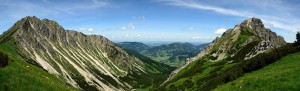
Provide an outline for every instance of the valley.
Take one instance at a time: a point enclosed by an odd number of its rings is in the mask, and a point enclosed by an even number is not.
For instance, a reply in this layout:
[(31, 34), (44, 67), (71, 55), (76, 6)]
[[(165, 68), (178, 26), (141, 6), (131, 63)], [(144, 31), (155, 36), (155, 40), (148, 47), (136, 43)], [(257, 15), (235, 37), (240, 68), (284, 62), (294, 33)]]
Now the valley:
[[(221, 37), (217, 38), (210, 44), (203, 44), (196, 46), (189, 43), (173, 43), (150, 47), (148, 45), (138, 42), (122, 42), (115, 44), (102, 36), (92, 35), (85, 35), (79, 32), (64, 29), (54, 21), (46, 19), (41, 20), (33, 16), (34, 17), (26, 17), (20, 20), (0, 37), (1, 59), (1, 63), (0, 78), (2, 82), (0, 85), (2, 90), (24, 89), (31, 90), (122, 90), (185, 90), (226, 90), (261, 90), (272, 89), (267, 86), (261, 86), (261, 84), (274, 78), (272, 85), (276, 86), (281, 82), (282, 76), (286, 73), (273, 73), (280, 68), (284, 69), (291, 74), (290, 69), (299, 65), (296, 60), (299, 54), (299, 42), (291, 44), (286, 42), (279, 36), (264, 27), (260, 19), (252, 18), (244, 21), (232, 29), (227, 30)], [(281, 86), (277, 89), (286, 89), (299, 83), (288, 80), (288, 79), (283, 81), (287, 83), (286, 87)], [(29, 81), (35, 83), (34, 86), (26, 86)], [(299, 80), (295, 77), (288, 77), (292, 80)], [(12, 88), (11, 85), (16, 85), (18, 88)], [(255, 81), (249, 79), (261, 79)], [(290, 65), (286, 61), (292, 62)], [(17, 79), (19, 83), (13, 81)], [(298, 88), (289, 88), (293, 90)], [(298, 75), (295, 71), (293, 74)], [(178, 67), (175, 71), (175, 67)]]
[(190, 43), (183, 43), (177, 42), (175, 43), (165, 44), (157, 46), (149, 47), (148, 45), (138, 42), (121, 42), (116, 44), (126, 49), (132, 50), (144, 55), (158, 62), (162, 63), (175, 67), (179, 67), (183, 65), (187, 59), (193, 57), (208, 45), (210, 43), (206, 43), (198, 45), (194, 45)]
[(1, 0), (0, 7), (0, 91), (300, 91), (300, 19), (299, 15), (300, 1), (294, 0), (125, 0)]

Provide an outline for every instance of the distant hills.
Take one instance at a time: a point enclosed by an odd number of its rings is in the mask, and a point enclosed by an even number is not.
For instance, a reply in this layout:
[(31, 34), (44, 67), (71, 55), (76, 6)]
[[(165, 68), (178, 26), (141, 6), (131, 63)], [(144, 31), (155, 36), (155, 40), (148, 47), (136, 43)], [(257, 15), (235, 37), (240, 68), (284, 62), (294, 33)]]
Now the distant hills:
[(196, 56), (196, 54), (200, 52), (200, 50), (201, 50), (209, 44), (207, 43), (196, 46), (190, 43), (182, 43), (178, 42), (174, 43), (166, 44), (158, 46), (150, 47), (147, 45), (143, 43), (139, 42), (121, 42), (116, 44), (126, 49), (133, 50), (142, 54), (159, 62), (173, 66), (178, 67), (184, 64), (187, 58), (188, 58)]
[(135, 51), (141, 53), (146, 51), (151, 48), (152, 47), (150, 47), (147, 45), (141, 42), (120, 42), (115, 44), (117, 44), (117, 45), (123, 48)]

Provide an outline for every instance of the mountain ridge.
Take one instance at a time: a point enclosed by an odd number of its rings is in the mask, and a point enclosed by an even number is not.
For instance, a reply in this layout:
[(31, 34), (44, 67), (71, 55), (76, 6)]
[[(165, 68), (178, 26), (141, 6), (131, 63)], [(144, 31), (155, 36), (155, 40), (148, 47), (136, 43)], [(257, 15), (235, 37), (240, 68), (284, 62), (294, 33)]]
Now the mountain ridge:
[[(150, 69), (141, 60), (134, 56), (130, 55), (125, 51), (115, 45), (105, 37), (98, 35), (86, 35), (82, 33), (70, 30), (66, 30), (56, 22), (48, 19), (41, 20), (34, 16), (27, 16), (19, 21), (15, 24), (7, 31), (3, 33), (0, 39), (2, 43), (10, 40), (14, 41), (14, 44), (18, 46), (19, 50), (16, 50), (26, 61), (32, 64), (39, 66), (47, 71), (52, 74), (58, 75), (58, 77), (61, 77), (66, 80), (68, 84), (72, 85), (73, 87), (80, 88), (86, 90), (125, 90), (131, 89), (137, 85), (132, 83), (138, 83), (132, 78), (128, 78), (133, 80), (125, 82), (121, 77), (126, 77), (132, 75), (131, 73), (138, 74), (141, 76), (153, 74), (149, 71), (159, 69), (160, 65), (153, 69)], [(165, 70), (169, 70), (168, 68), (161, 70), (156, 70), (159, 72), (156, 74), (162, 74), (161, 72)]]
[[(203, 50), (196, 56), (188, 60), (186, 64), (180, 67), (172, 72), (167, 80), (160, 87), (166, 89), (174, 89), (174, 87), (196, 89), (209, 90), (204, 87), (208, 84), (211, 84), (215, 82), (205, 83), (199, 80), (208, 80), (214, 78), (223, 78), (219, 76), (214, 76), (214, 75), (223, 73), (221, 71), (225, 71), (236, 65), (240, 64), (245, 60), (251, 59), (257, 55), (265, 52), (268, 50), (275, 49), (280, 47), (286, 45), (286, 43), (283, 38), (270, 30), (265, 28), (261, 20), (257, 18), (250, 18), (237, 25), (233, 29), (229, 29), (223, 33), (221, 37), (217, 37), (210, 45)], [(189, 87), (181, 87), (185, 84), (186, 86), (187, 84), (192, 85)], [(213, 74), (212, 77), (208, 74)]]

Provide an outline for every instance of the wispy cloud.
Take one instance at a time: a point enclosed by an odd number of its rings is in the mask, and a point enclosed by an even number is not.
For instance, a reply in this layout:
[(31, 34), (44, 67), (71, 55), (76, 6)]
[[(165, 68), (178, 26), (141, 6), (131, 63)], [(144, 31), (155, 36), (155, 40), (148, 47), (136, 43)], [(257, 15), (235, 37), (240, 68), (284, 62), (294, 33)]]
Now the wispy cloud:
[(143, 21), (147, 19), (146, 18), (145, 16), (133, 16), (134, 21), (135, 20), (139, 20)]
[(242, 17), (246, 16), (249, 17), (251, 16), (247, 16), (247, 12), (237, 11), (229, 9), (217, 7), (215, 6), (206, 5), (196, 1), (192, 0), (161, 0), (163, 1), (167, 3), (167, 4), (179, 6), (190, 8), (200, 9), (203, 10), (208, 10), (223, 14), (238, 16), (244, 16)]
[(94, 9), (104, 7), (108, 5), (108, 2), (101, 0), (103, 1), (95, 0), (75, 1), (63, 1), (58, 3), (54, 1), (50, 0), (33, 1), (21, 0), (4, 0), (2, 3), (2, 0), (0, 6), (7, 7), (4, 9), (0, 9), (2, 14), (3, 13), (4, 13), (12, 18), (17, 18), (17, 19), (21, 18), (25, 16), (32, 15), (42, 16), (45, 17), (61, 15), (61, 13), (68, 14), (76, 14), (76, 12), (79, 12), (83, 10)]
[(127, 25), (127, 27), (124, 26), (120, 28), (123, 30), (135, 30), (136, 28), (135, 24), (131, 22)]
[(127, 27), (129, 28), (127, 29), (135, 30), (136, 27), (135, 27), (134, 23), (129, 23)]
[(93, 32), (95, 30), (92, 28), (88, 28), (88, 29), (89, 32)]
[(122, 30), (126, 30), (128, 28), (124, 27), (121, 27)]
[(188, 28), (184, 28), (184, 30), (193, 31), (197, 29), (194, 27), (186, 27)]
[(86, 31), (90, 32), (94, 32), (94, 28), (79, 28), (79, 30), (83, 32)]
[[(250, 4), (254, 6), (261, 7), (265, 7), (263, 8), (258, 8), (261, 9), (266, 9), (262, 12), (267, 12), (276, 10), (278, 11), (277, 13), (283, 12), (287, 15), (280, 15), (272, 13), (267, 14), (269, 13), (255, 12), (258, 10), (252, 10), (255, 9), (259, 9), (255, 7), (253, 7), (251, 11), (251, 9), (241, 9), (243, 10), (232, 8), (226, 8), (221, 6), (223, 5), (215, 6), (214, 6), (210, 4), (206, 4), (199, 1), (193, 0), (161, 0), (159, 1), (170, 5), (171, 5), (189, 8), (211, 11), (221, 14), (234, 16), (248, 18), (252, 17), (256, 17), (261, 18), (264, 23), (266, 24), (273, 25), (268, 27), (273, 27), (282, 29), (287, 30), (291, 32), (296, 32), (300, 25), (300, 19), (293, 17), (293, 15), (289, 15), (293, 12), (293, 9), (288, 7), (287, 5), (283, 5), (283, 3), (278, 0), (272, 1), (274, 0), (266, 0), (263, 2), (260, 0), (249, 1), (245, 0), (237, 0), (238, 3), (243, 5), (245, 3)], [(236, 2), (234, 1), (226, 1), (226, 4), (236, 4)]]
[(107, 5), (108, 5), (108, 3), (103, 1), (103, 0), (102, 1), (96, 0), (87, 0), (83, 2), (74, 1), (62, 3), (57, 3), (53, 2), (50, 0), (42, 0), (46, 3), (49, 4), (54, 8), (58, 10), (64, 11), (69, 13), (74, 14), (76, 10), (82, 10), (91, 9), (103, 7)]
[(216, 38), (214, 37), (209, 37), (197, 36), (193, 36), (192, 39), (197, 40), (210, 40)]

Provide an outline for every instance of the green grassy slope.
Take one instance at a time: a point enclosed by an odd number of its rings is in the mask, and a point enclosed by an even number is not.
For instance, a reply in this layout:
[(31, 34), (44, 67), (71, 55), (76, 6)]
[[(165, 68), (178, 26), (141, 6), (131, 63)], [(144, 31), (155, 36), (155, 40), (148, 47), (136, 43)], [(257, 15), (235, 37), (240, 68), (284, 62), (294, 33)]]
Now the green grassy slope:
[(8, 65), (4, 68), (0, 68), (0, 90), (3, 91), (15, 91), (19, 90), (28, 91), (69, 91), (78, 90), (66, 84), (63, 80), (59, 79), (53, 75), (50, 74), (44, 70), (40, 68), (30, 64), (20, 57), (16, 51), (11, 51), (13, 50), (17, 50), (17, 48), (13, 43), (11, 39), (7, 41), (0, 44), (0, 51), (6, 53), (9, 57)]
[(282, 57), (287, 55), (288, 54), (293, 53), (298, 50), (294, 48), (289, 45), (286, 45), (279, 48), (270, 50), (267, 52), (262, 53), (250, 59), (246, 60), (231, 62), (229, 62), (222, 60), (218, 62), (213, 62), (207, 61), (208, 59), (207, 55), (191, 63), (183, 69), (178, 72), (173, 78), (173, 79), (166, 83), (159, 88), (162, 90), (173, 90), (177, 91), (186, 90), (190, 90), (194, 91), (195, 90), (206, 91), (214, 89), (219, 85), (225, 84), (229, 82), (233, 81), (239, 77), (242, 77), (243, 75), (252, 71), (258, 70), (261, 68), (278, 60)]
[(259, 70), (246, 74), (243, 76), (237, 79), (232, 82), (227, 83), (223, 85), (218, 86), (215, 90), (216, 91), (285, 91), (283, 90), (290, 91), (295, 91), (300, 90), (300, 62), (300, 52), (298, 52), (284, 57), (276, 62), (265, 67)]

